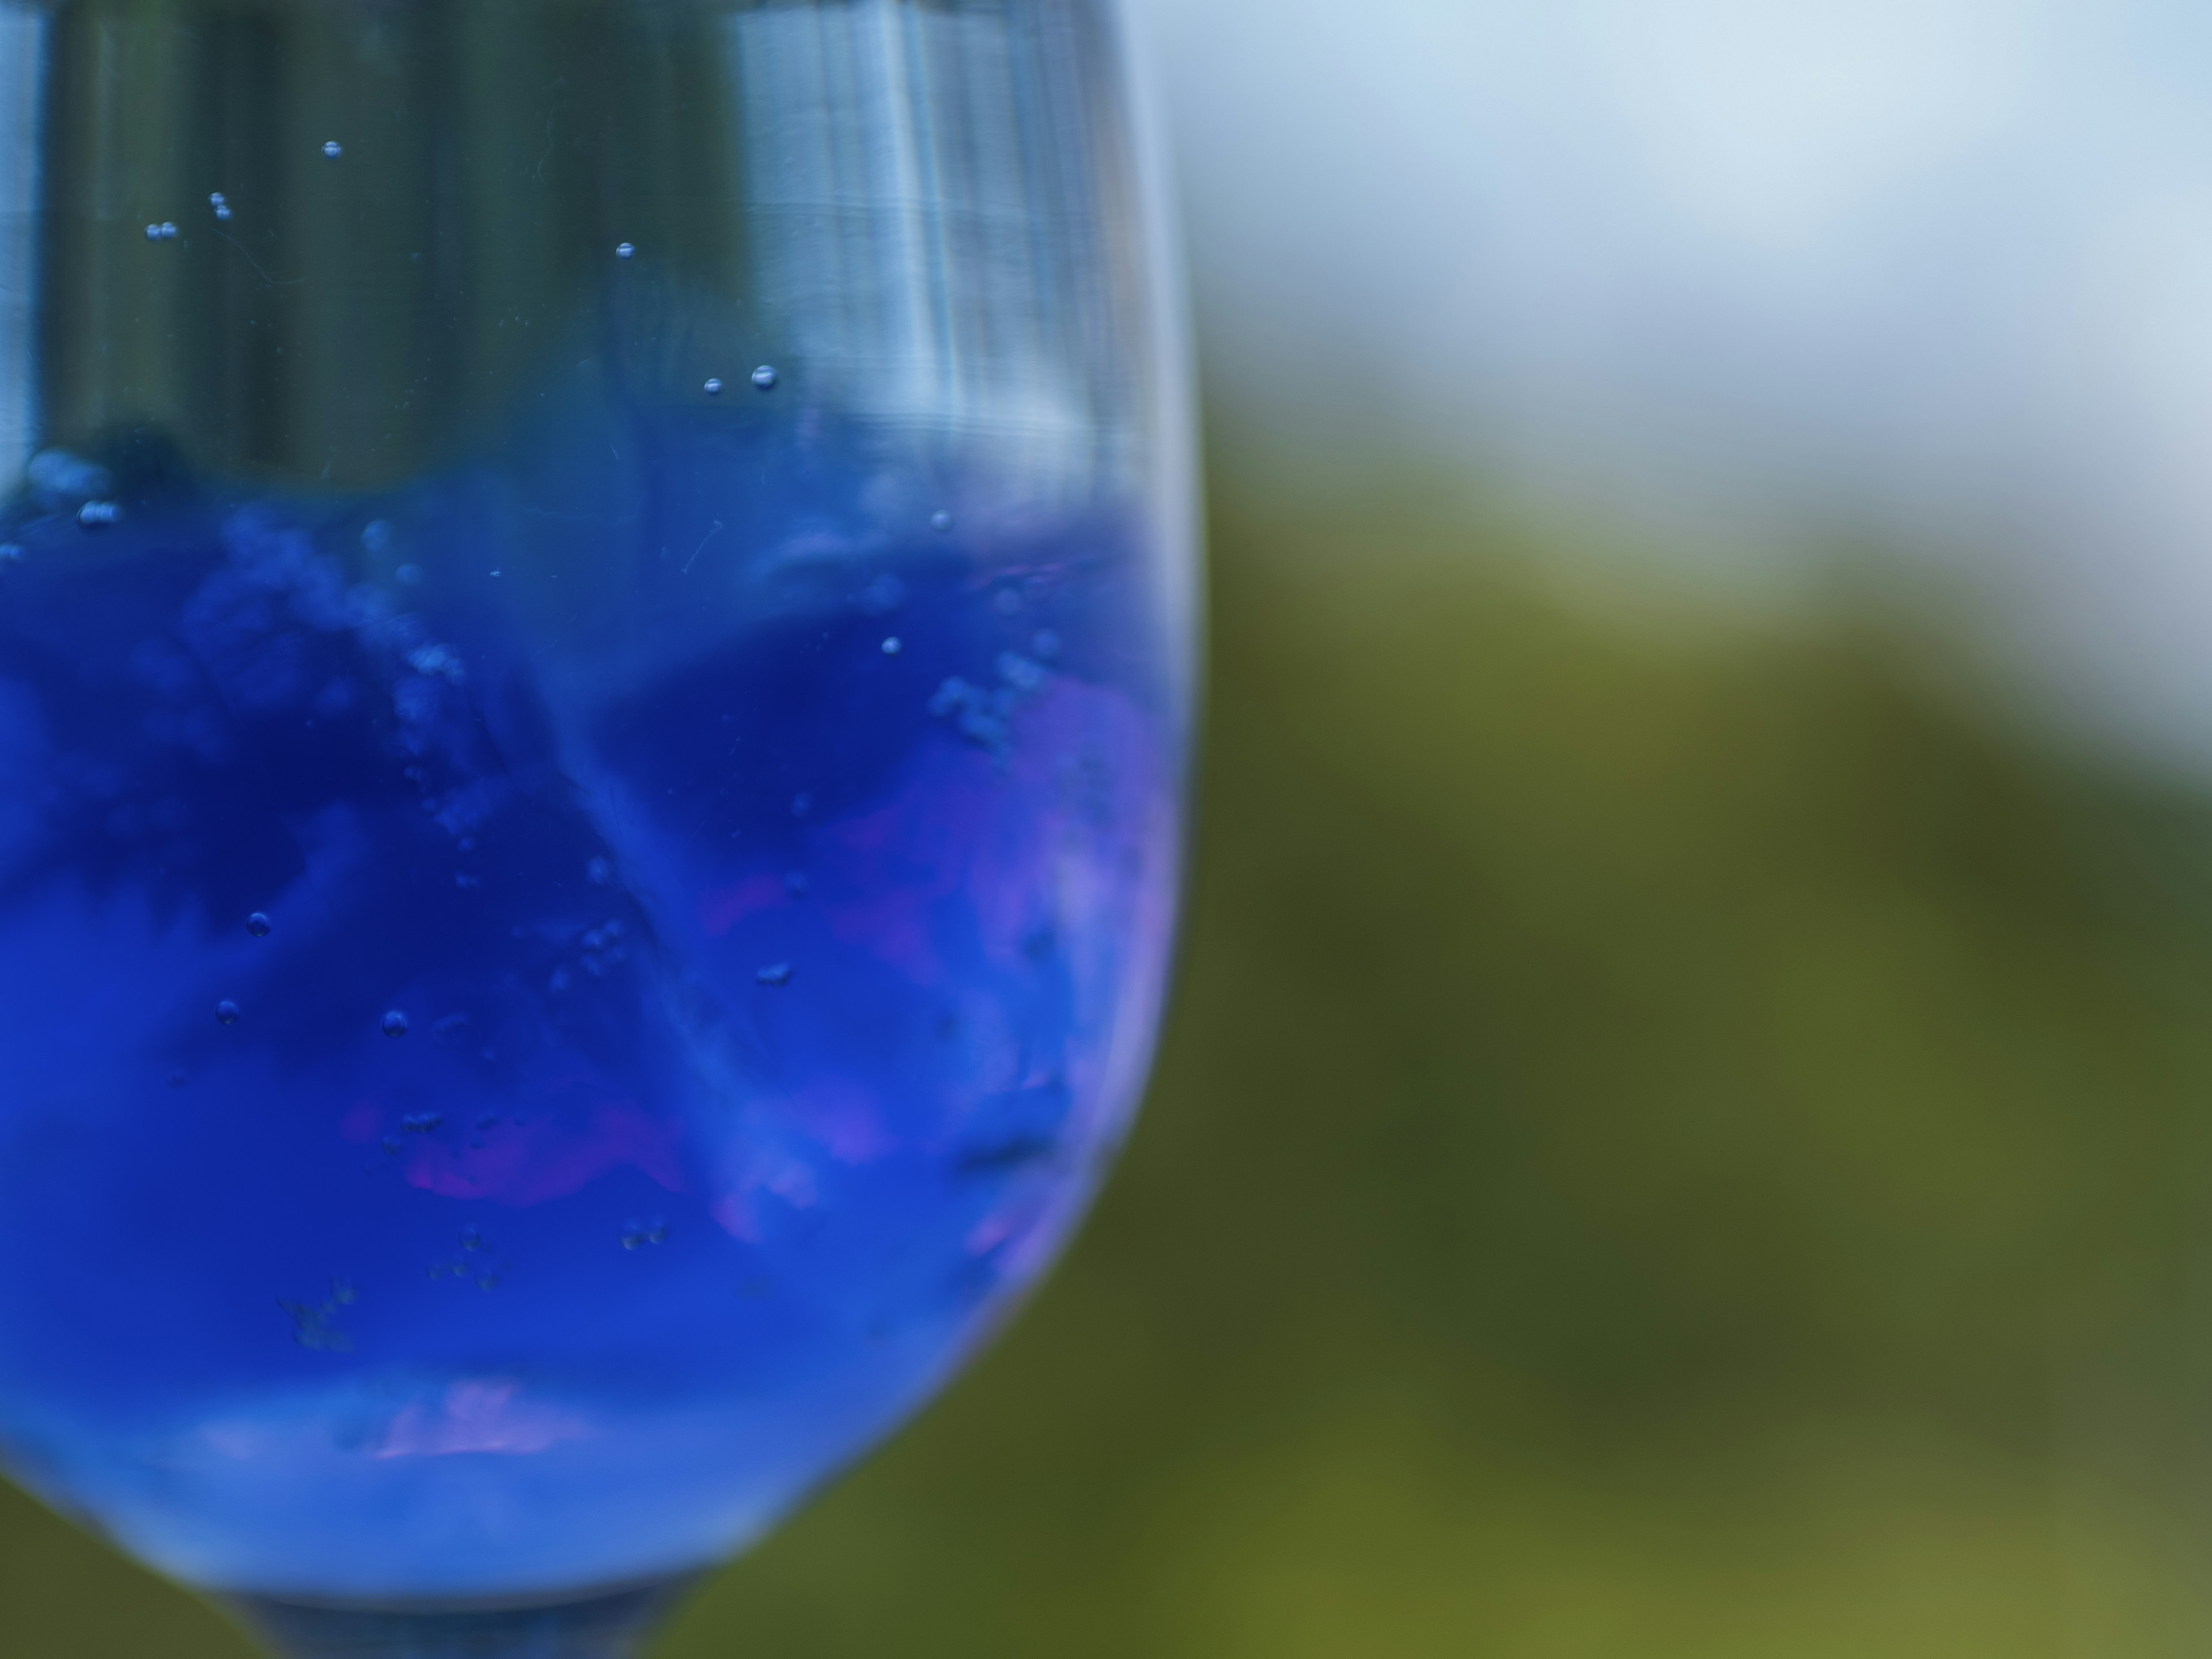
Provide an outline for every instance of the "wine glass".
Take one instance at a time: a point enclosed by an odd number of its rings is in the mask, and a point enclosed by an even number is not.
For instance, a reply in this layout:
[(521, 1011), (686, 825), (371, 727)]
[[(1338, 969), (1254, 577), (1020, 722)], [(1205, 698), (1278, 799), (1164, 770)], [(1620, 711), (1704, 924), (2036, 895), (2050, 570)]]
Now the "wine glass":
[(1146, 1073), (1170, 967), (1194, 701), (1194, 442), (1177, 291), (1141, 82), (1114, 0), (58, 0), (0, 9), (0, 1448), (17, 1479), (155, 1567), (225, 1598), (289, 1655), (604, 1655), (624, 1650), (676, 1585), (740, 1548), (944, 1385), (1053, 1260), (1126, 1131)]

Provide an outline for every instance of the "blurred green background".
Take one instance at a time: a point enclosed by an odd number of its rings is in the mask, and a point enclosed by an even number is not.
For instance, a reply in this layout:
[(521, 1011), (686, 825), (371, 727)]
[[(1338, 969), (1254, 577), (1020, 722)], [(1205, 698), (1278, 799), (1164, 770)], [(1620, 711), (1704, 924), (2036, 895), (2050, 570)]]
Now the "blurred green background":
[[(1146, 1116), (1092, 1224), (1032, 1310), (926, 1418), (698, 1595), (653, 1650), (659, 1656), (1525, 1655), (2169, 1655), (2212, 1646), (2212, 805), (2179, 788), (2071, 756), (1971, 690), (1959, 641), (1849, 596), (1792, 614), (1736, 612), (1404, 479), (1292, 504), (1224, 441), (1213, 508), (1212, 688), (1204, 824), (1182, 990)], [(236, 1659), (248, 1650), (214, 1612), (130, 1567), (17, 1495), (0, 1492), (0, 1654), (38, 1659)]]

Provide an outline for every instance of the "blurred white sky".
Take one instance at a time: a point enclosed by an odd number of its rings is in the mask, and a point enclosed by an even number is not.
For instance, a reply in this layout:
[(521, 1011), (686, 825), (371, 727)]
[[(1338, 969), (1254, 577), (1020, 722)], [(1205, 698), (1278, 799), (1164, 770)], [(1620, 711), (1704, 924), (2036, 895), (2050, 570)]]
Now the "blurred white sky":
[(2135, 0), (1141, 0), (1166, 75), (1209, 368), (1226, 399), (1309, 439), (1351, 441), (1385, 410), (1402, 421), (1393, 435), (1631, 528), (1647, 522), (1678, 556), (1751, 573), (1832, 551), (1838, 533), (1870, 532), (1988, 589), (2011, 633), (2070, 698), (2212, 766), (2212, 7)]

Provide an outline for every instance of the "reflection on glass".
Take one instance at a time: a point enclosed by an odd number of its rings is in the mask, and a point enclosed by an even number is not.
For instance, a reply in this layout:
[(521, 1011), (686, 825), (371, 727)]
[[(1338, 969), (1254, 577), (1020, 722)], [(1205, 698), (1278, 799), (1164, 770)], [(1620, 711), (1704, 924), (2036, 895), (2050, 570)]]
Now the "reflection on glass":
[(160, 1568), (234, 1597), (294, 1651), (601, 1651), (649, 1613), (661, 1588), (737, 1549), (940, 1386), (1059, 1249), (1134, 1109), (1159, 1017), (1176, 904), (1193, 683), (1189, 427), (1155, 192), (1118, 17), (1108, 0), (88, 0), (0, 13), (0, 1440), (18, 1477)]

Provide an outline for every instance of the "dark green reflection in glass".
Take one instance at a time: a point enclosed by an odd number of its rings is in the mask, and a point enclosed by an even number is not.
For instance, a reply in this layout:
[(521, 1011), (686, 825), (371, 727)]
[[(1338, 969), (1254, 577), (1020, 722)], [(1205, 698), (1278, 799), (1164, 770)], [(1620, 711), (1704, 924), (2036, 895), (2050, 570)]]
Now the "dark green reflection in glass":
[[(46, 111), (40, 346), (46, 441), (77, 447), (125, 429), (164, 433), (198, 468), (353, 488), (386, 484), (449, 456), (512, 408), (516, 377), (542, 361), (651, 377), (672, 350), (747, 362), (753, 320), (747, 301), (743, 137), (727, 98), (722, 7), (541, 3), (541, 0), (446, 0), (420, 5), (85, 3), (53, 14)], [(144, 225), (177, 223), (174, 241), (148, 242)], [(209, 205), (220, 191), (233, 210), (227, 223)], [(624, 263), (613, 252), (625, 240), (641, 252)]]

